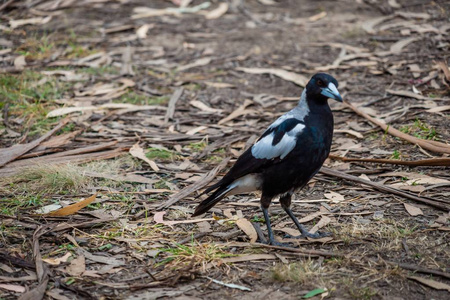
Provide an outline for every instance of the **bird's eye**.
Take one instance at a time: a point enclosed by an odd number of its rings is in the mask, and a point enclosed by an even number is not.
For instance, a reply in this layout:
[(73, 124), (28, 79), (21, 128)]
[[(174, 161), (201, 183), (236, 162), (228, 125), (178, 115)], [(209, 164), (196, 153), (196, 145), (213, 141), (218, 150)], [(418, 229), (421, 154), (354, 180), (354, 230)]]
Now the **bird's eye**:
[(317, 85), (320, 87), (324, 87), (325, 85), (323, 81), (319, 79), (317, 82)]

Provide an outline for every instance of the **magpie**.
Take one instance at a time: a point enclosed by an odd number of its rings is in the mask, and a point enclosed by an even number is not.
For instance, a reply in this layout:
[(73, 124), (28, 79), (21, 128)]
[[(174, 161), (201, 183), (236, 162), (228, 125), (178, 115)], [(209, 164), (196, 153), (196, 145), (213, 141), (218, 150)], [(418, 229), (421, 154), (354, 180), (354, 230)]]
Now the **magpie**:
[(268, 209), (274, 197), (279, 196), (281, 205), (300, 231), (301, 235), (297, 237), (318, 238), (329, 234), (316, 233), (312, 234), (301, 224), (300, 224), (290, 208), (292, 195), (297, 190), (302, 189), (320, 169), (329, 154), (331, 146), (333, 133), (333, 116), (327, 100), (331, 98), (342, 103), (342, 98), (337, 89), (338, 83), (336, 79), (327, 73), (316, 73), (310, 80), (303, 91), (297, 106), (273, 122), (257, 141), (239, 157), (227, 174), (218, 182), (205, 190), (201, 195), (213, 192), (197, 206), (192, 216), (197, 216), (206, 212), (226, 196), (251, 192), (258, 190), (262, 192), (260, 202), (268, 230), (269, 244), (280, 246), (284, 245), (274, 240), (274, 236), (269, 218)]

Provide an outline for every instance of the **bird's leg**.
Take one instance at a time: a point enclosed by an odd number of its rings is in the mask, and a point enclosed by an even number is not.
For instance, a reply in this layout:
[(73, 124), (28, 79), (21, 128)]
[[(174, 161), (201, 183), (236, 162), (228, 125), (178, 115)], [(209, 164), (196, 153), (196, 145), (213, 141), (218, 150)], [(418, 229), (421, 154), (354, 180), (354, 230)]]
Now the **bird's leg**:
[(268, 208), (272, 199), (263, 195), (261, 198), (261, 209), (262, 209), (265, 220), (266, 226), (267, 226), (268, 234), (269, 239), (268, 244), (276, 246), (280, 246), (285, 247), (290, 245), (285, 244), (275, 241), (273, 231), (271, 227), (271, 224), (268, 212)]
[(300, 224), (298, 220), (290, 209), (292, 193), (288, 193), (280, 197), (280, 203), (283, 208), (292, 220), (300, 232), (302, 234), (298, 236), (291, 236), (289, 237), (296, 238), (307, 238), (305, 237), (314, 238), (319, 238), (329, 236), (332, 234), (326, 232), (322, 233), (319, 232), (315, 233), (311, 233), (301, 224)]
[(271, 245), (284, 247), (289, 246), (291, 245), (287, 244), (286, 244), (275, 241), (273, 231), (271, 227), (271, 224), (268, 213), (268, 209), (263, 206), (261, 206), (261, 208), (263, 212), (267, 228), (268, 232), (269, 241), (267, 243)]

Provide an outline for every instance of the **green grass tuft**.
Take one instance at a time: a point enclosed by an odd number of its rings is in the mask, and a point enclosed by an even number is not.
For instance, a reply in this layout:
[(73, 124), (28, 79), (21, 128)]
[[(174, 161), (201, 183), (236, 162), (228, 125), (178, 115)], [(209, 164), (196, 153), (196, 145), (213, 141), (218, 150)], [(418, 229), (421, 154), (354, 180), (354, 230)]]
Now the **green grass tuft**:
[(119, 103), (128, 103), (136, 105), (162, 105), (167, 104), (170, 98), (168, 96), (152, 97), (148, 97), (148, 96), (136, 93), (137, 92), (130, 91), (118, 99), (116, 99), (112, 102)]
[(146, 153), (146, 157), (152, 160), (157, 160), (170, 161), (174, 159), (175, 155), (173, 152), (165, 149), (155, 148), (149, 148)]

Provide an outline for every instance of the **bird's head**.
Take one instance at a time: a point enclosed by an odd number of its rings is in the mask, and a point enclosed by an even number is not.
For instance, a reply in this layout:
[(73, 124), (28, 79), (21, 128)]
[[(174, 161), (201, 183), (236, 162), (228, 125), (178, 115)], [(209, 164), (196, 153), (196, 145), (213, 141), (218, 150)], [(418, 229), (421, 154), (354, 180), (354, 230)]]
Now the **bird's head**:
[(333, 99), (337, 101), (342, 102), (343, 100), (338, 90), (337, 91), (338, 84), (337, 80), (329, 74), (323, 73), (316, 73), (310, 80), (306, 86), (306, 92), (307, 96), (319, 101), (325, 101), (329, 98)]

